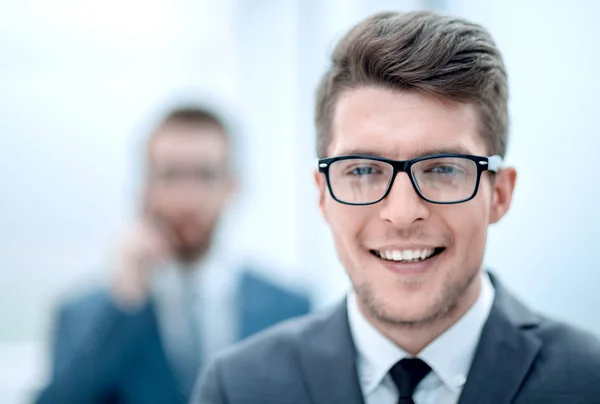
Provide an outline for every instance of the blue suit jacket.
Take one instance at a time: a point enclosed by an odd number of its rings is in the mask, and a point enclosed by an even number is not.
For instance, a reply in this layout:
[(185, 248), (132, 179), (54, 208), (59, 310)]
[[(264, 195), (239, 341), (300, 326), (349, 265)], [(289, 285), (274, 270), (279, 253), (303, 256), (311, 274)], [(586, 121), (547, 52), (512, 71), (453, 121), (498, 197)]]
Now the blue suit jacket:
[[(37, 404), (158, 404), (185, 403), (189, 399), (180, 392), (163, 347), (154, 308), (151, 301), (142, 311), (128, 315), (118, 309), (105, 291), (99, 291), (68, 303), (60, 309), (53, 348), (53, 365), (51, 382), (38, 398)], [(283, 320), (309, 312), (309, 300), (305, 297), (277, 286), (253, 274), (245, 272), (240, 282), (238, 304), (240, 340)]]

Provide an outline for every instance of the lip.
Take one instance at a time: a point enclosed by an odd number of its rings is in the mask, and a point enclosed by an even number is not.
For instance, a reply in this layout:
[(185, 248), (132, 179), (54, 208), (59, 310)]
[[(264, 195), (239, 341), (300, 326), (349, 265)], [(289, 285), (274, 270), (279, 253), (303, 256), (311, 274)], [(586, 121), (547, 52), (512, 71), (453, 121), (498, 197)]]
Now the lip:
[(396, 275), (410, 277), (422, 275), (430, 271), (433, 267), (441, 255), (445, 253), (445, 248), (444, 250), (425, 260), (414, 262), (401, 262), (389, 261), (378, 257), (371, 253), (370, 254), (385, 268)]
[(424, 245), (416, 244), (412, 244), (408, 245), (388, 245), (375, 248), (370, 248), (370, 250), (382, 251), (391, 250), (414, 250), (433, 249), (440, 248), (440, 246), (438, 245), (428, 245), (422, 244)]

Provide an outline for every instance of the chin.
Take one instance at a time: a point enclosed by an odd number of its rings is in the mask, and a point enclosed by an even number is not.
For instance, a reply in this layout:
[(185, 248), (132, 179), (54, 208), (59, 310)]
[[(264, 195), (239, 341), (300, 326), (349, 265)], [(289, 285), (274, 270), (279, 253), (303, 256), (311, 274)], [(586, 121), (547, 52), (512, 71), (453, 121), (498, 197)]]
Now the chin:
[(180, 261), (186, 263), (190, 264), (195, 262), (202, 258), (206, 253), (209, 247), (204, 243), (198, 243), (196, 244), (188, 244), (181, 246), (177, 249), (177, 256)]
[(439, 287), (435, 278), (415, 280), (399, 279), (390, 279), (386, 276), (379, 279), (364, 283), (355, 286), (356, 293), (362, 304), (370, 316), (381, 322), (400, 325), (422, 324), (442, 316), (448, 312), (449, 306), (445, 291)]
[(380, 313), (380, 319), (389, 323), (408, 325), (419, 325), (429, 323), (437, 319), (442, 317), (447, 313), (449, 308), (442, 304), (433, 304), (430, 302), (423, 302), (423, 304), (414, 303), (405, 305), (395, 303), (385, 308), (383, 313)]
[(440, 302), (432, 302), (430, 297), (426, 296), (414, 296), (410, 296), (383, 300), (378, 315), (381, 319), (396, 323), (418, 323), (427, 322), (429, 319), (438, 317), (446, 311)]

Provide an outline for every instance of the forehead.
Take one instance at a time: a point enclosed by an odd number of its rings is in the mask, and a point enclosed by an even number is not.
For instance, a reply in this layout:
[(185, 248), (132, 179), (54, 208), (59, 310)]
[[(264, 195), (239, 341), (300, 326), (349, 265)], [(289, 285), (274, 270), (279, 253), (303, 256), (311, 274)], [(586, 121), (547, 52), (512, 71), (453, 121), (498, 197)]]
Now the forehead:
[(223, 164), (228, 157), (228, 143), (225, 135), (220, 128), (214, 125), (189, 125), (172, 123), (159, 128), (152, 136), (148, 145), (148, 152), (149, 160), (155, 164), (192, 164), (196, 163), (217, 164)]
[(329, 156), (352, 154), (372, 154), (399, 160), (415, 158), (422, 155), (440, 152), (486, 155), (487, 151), (479, 130), (479, 122), (476, 108), (470, 104), (441, 100), (432, 96), (412, 91), (407, 92), (371, 87), (362, 87), (341, 94), (337, 103), (332, 123), (332, 139), (329, 149)]

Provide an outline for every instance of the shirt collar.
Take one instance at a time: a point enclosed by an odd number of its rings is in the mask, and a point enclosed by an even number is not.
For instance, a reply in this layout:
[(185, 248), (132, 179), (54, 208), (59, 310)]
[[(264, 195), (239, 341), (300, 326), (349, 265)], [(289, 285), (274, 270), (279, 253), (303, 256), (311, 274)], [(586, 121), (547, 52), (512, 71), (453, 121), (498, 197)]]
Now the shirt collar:
[(209, 300), (213, 302), (222, 298), (231, 298), (235, 293), (241, 273), (242, 264), (238, 261), (238, 254), (231, 251), (226, 251), (222, 248), (214, 248), (192, 273), (192, 282), (194, 282), (196, 295), (205, 303)]
[(364, 394), (368, 395), (380, 384), (393, 365), (400, 360), (410, 355), (403, 350), (376, 329), (363, 315), (358, 307), (355, 294), (351, 292), (347, 300), (347, 306), (349, 323), (352, 336), (358, 354), (357, 361), (360, 383)]
[(422, 350), (418, 356), (427, 363), (447, 387), (453, 391), (459, 392), (465, 382), (482, 330), (491, 310), (494, 298), (495, 292), (487, 273), (483, 273), (481, 279), (481, 291), (476, 301), (471, 307), (459, 320)]
[[(427, 346), (418, 356), (428, 364), (443, 383), (453, 392), (459, 392), (465, 382), (483, 327), (489, 315), (493, 303), (495, 292), (487, 273), (483, 273), (481, 279), (482, 286), (479, 296), (471, 307), (459, 320)], [(351, 333), (358, 353), (358, 369), (361, 386), (365, 394), (370, 394), (383, 380), (393, 365), (400, 360), (412, 356), (395, 344), (374, 327), (364, 316), (358, 307), (353, 291), (347, 300), (347, 308)]]
[(168, 263), (156, 271), (152, 284), (153, 295), (161, 302), (177, 301), (186, 297), (196, 299), (200, 302), (214, 301), (234, 294), (241, 272), (241, 266), (237, 259), (237, 254), (224, 252), (221, 248), (213, 247), (205, 256), (196, 262), (184, 268), (182, 264), (175, 262)]

